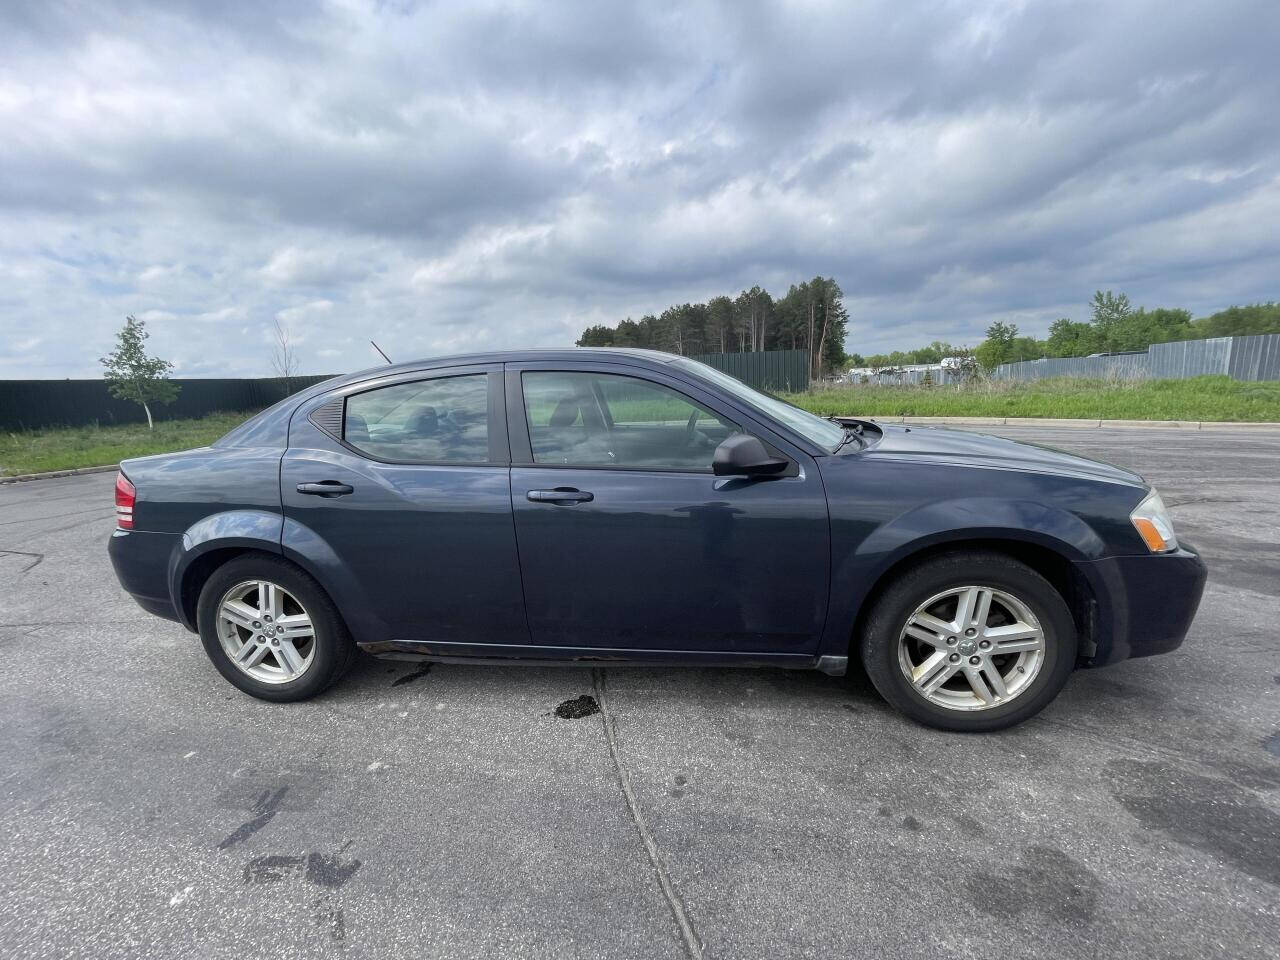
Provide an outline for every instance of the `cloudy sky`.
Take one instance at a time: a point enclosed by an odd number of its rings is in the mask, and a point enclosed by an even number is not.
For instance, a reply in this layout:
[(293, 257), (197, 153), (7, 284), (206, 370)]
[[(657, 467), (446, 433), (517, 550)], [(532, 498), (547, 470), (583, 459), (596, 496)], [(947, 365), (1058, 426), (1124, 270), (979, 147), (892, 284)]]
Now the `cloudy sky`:
[(941, 340), (976, 342), (993, 318), (1041, 335), (1055, 316), (1082, 318), (1094, 288), (1125, 290), (1135, 302), (1209, 312), (1231, 303), (1280, 298), (1280, 5), (1276, 0), (1020, 2), (655, 3), (336, 2), (329, 4), (11, 0), (0, 5), (0, 378), (94, 376), (126, 312), (147, 320), (154, 352), (173, 360), (180, 376), (269, 375), (269, 325), (279, 317), (294, 329), (304, 372), (339, 372), (372, 364), (371, 336), (396, 359), (481, 348), (570, 345), (582, 329), (760, 283), (777, 293), (818, 272), (841, 282), (853, 320), (847, 349), (867, 353)]

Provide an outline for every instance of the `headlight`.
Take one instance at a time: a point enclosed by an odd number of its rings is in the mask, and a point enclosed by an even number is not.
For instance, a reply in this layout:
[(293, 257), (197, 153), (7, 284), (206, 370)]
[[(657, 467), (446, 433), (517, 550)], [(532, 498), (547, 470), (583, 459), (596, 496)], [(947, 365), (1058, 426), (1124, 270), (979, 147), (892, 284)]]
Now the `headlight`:
[(1152, 489), (1149, 493), (1130, 514), (1131, 521), (1146, 545), (1151, 551), (1157, 553), (1167, 552), (1177, 549), (1177, 542), (1170, 514), (1156, 491)]

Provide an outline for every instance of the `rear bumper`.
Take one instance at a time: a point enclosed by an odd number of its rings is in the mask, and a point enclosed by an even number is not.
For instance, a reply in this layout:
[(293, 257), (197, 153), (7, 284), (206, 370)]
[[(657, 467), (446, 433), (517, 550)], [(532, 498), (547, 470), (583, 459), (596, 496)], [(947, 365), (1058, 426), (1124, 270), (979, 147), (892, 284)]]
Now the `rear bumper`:
[(146, 612), (168, 619), (182, 622), (169, 591), (169, 562), (174, 547), (180, 540), (179, 535), (117, 529), (110, 538), (108, 552), (116, 575), (121, 585)]
[(1096, 652), (1086, 662), (1091, 666), (1099, 666), (1127, 659), (1165, 653), (1176, 649), (1184, 640), (1197, 612), (1207, 577), (1207, 567), (1196, 551), (1187, 544), (1173, 553), (1142, 556), (1114, 557), (1077, 564), (1096, 588), (1097, 614), (1095, 625)]

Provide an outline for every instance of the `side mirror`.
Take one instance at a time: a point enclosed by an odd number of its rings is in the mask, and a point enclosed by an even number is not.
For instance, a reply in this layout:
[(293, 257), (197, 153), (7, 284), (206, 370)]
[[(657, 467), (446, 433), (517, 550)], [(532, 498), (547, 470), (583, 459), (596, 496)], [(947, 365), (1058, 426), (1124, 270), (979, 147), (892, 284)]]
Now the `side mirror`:
[(713, 461), (713, 472), (715, 476), (729, 477), (777, 475), (785, 471), (789, 464), (788, 460), (771, 456), (759, 438), (745, 434), (737, 434), (726, 439), (715, 450)]

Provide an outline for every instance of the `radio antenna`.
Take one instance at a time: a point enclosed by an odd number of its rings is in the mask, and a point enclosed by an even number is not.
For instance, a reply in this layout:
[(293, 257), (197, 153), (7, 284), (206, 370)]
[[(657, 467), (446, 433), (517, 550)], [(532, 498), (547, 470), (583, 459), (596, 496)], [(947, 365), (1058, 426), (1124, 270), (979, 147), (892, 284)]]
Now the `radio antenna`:
[(388, 364), (392, 364), (392, 362), (382, 349), (372, 340), (369, 341), (374, 348), (382, 357)]

